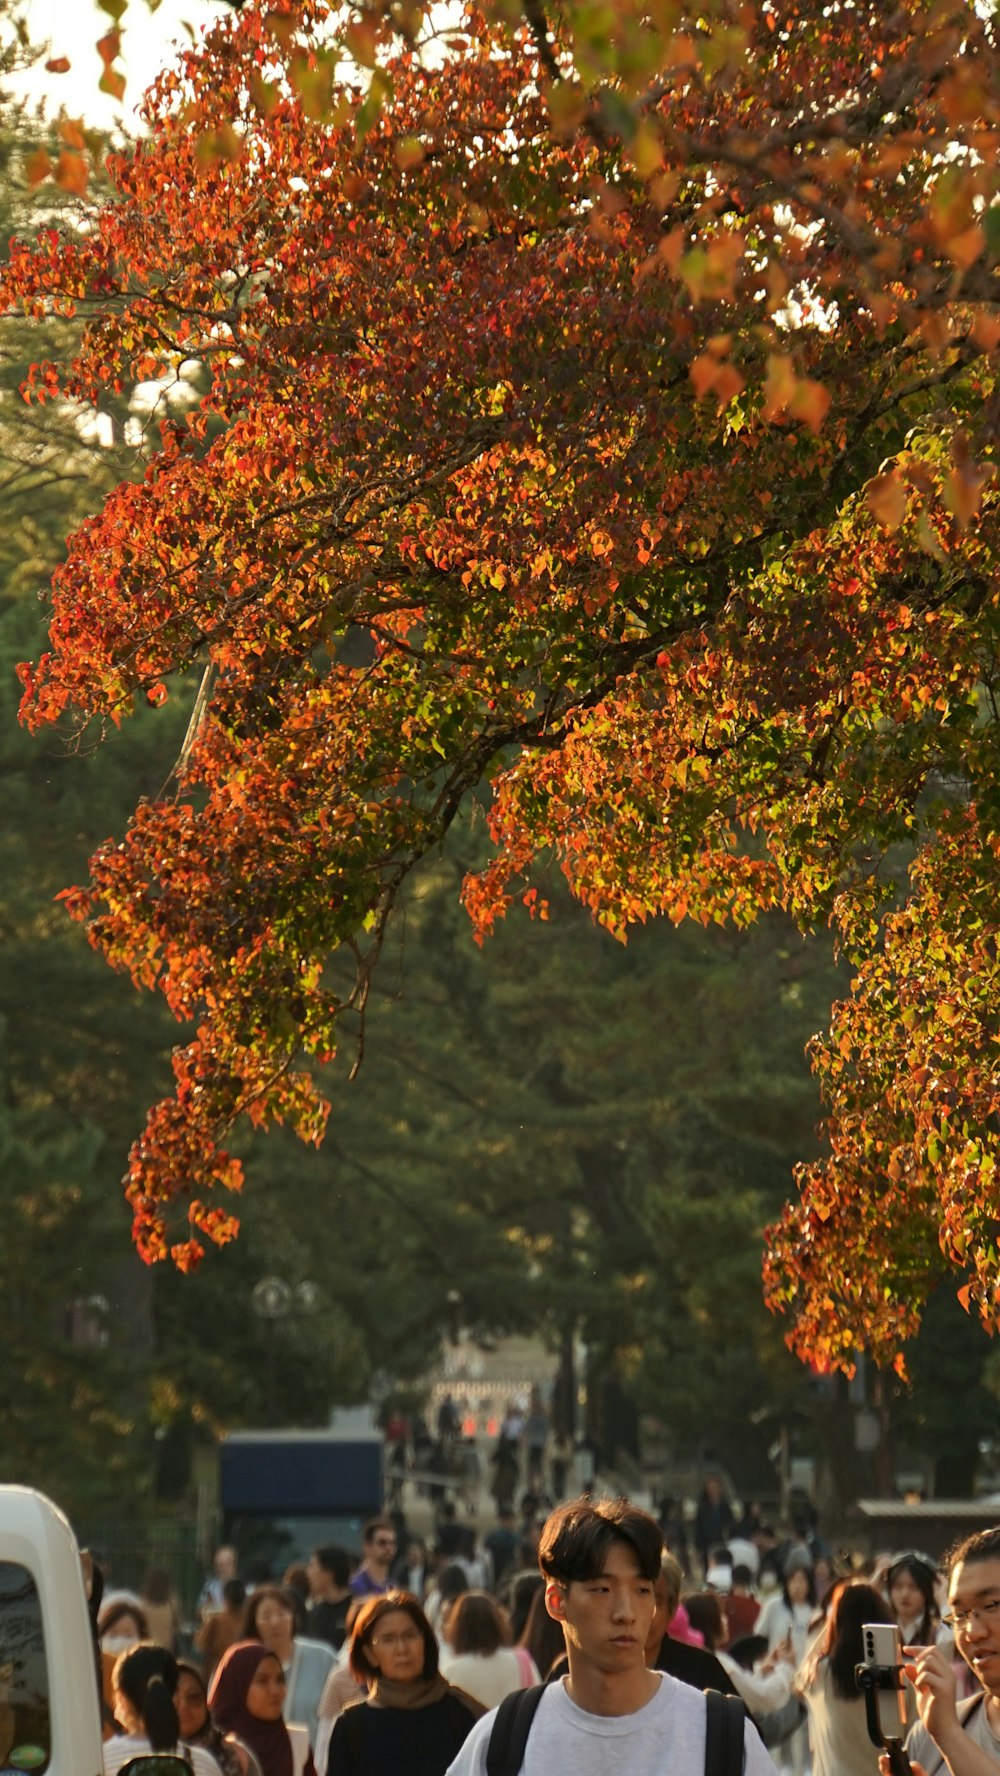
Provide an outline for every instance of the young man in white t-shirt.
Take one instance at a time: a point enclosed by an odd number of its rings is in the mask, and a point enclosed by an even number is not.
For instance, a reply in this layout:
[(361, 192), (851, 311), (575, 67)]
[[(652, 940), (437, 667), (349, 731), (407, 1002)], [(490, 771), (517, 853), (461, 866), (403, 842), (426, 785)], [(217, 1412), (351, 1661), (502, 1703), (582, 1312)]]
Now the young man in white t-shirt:
[[(706, 1708), (704, 1694), (646, 1666), (645, 1647), (655, 1607), (654, 1585), (661, 1564), (662, 1536), (654, 1519), (622, 1500), (593, 1501), (583, 1497), (556, 1510), (545, 1523), (538, 1546), (548, 1613), (564, 1627), (569, 1674), (545, 1688), (531, 1726), (521, 1765), (521, 1776), (552, 1776), (552, 1771), (571, 1771), (578, 1776), (701, 1776), (705, 1758)], [(477, 1722), (447, 1776), (486, 1776), (486, 1757), (496, 1711)], [(751, 1723), (745, 1727), (744, 1776), (774, 1776), (775, 1768)]]

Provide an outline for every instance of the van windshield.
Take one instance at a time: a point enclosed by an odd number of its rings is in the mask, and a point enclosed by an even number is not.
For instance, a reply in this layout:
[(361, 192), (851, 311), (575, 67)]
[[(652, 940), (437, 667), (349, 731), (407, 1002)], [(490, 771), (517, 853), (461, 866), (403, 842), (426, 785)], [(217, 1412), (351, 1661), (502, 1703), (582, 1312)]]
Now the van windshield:
[(50, 1719), (48, 1679), (40, 1602), (34, 1579), (25, 1567), (15, 1562), (0, 1560), (0, 1776), (10, 1771), (40, 1773), (48, 1767), (50, 1752)]

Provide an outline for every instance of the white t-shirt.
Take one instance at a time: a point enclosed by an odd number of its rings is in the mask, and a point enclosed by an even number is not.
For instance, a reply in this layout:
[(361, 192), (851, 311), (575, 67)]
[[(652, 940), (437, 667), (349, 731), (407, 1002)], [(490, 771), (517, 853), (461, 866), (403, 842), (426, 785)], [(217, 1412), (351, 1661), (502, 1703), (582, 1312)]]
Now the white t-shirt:
[[(149, 1755), (153, 1750), (147, 1737), (139, 1735), (118, 1735), (106, 1740), (103, 1745), (103, 1760), (105, 1776), (115, 1776), (131, 1758)], [(195, 1776), (221, 1776), (220, 1768), (212, 1754), (202, 1747), (178, 1744), (177, 1753), (192, 1763)]]
[[(551, 1683), (543, 1693), (528, 1739), (520, 1776), (553, 1776), (553, 1772), (570, 1772), (575, 1776), (700, 1776), (704, 1769), (706, 1712), (704, 1694), (666, 1674), (661, 1674), (658, 1690), (640, 1710), (625, 1716), (599, 1716), (584, 1711), (569, 1699), (563, 1681)], [(475, 1725), (446, 1776), (486, 1776), (486, 1752), (496, 1715), (494, 1710)], [(775, 1776), (775, 1767), (753, 1726), (746, 1723), (744, 1776)]]
[[(958, 1704), (959, 1717), (970, 1740), (1000, 1764), (1000, 1738), (994, 1733), (989, 1720), (986, 1704), (978, 1696)], [(923, 1725), (919, 1723), (912, 1728), (906, 1741), (906, 1747), (909, 1757), (918, 1759), (932, 1776), (947, 1776), (947, 1767), (940, 1751)]]
[(501, 1647), (489, 1655), (469, 1653), (461, 1655), (450, 1654), (441, 1658), (439, 1667), (441, 1675), (454, 1685), (463, 1690), (488, 1709), (496, 1708), (507, 1694), (524, 1686), (525, 1676), (513, 1648)]

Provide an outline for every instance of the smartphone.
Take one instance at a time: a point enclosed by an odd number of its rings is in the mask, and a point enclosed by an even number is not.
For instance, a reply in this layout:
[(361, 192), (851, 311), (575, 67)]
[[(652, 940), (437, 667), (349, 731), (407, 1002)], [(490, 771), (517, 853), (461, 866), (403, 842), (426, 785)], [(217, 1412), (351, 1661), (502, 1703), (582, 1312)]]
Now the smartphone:
[(903, 1668), (902, 1640), (898, 1626), (873, 1622), (862, 1626), (862, 1631), (865, 1665), (896, 1673), (896, 1684), (880, 1687), (876, 1691), (881, 1729), (886, 1737), (901, 1738), (907, 1730)]

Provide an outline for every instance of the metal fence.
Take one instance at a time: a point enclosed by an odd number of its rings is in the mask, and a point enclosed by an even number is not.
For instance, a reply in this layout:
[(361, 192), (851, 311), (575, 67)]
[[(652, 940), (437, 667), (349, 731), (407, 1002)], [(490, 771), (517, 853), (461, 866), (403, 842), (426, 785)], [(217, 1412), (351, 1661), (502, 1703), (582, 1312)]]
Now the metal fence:
[(169, 1574), (172, 1588), (179, 1602), (183, 1621), (190, 1624), (194, 1617), (195, 1603), (207, 1573), (198, 1520), (191, 1518), (138, 1525), (117, 1520), (98, 1520), (79, 1527), (77, 1532), (81, 1547), (87, 1547), (104, 1570), (107, 1591), (141, 1591), (146, 1573), (153, 1567), (162, 1568)]

